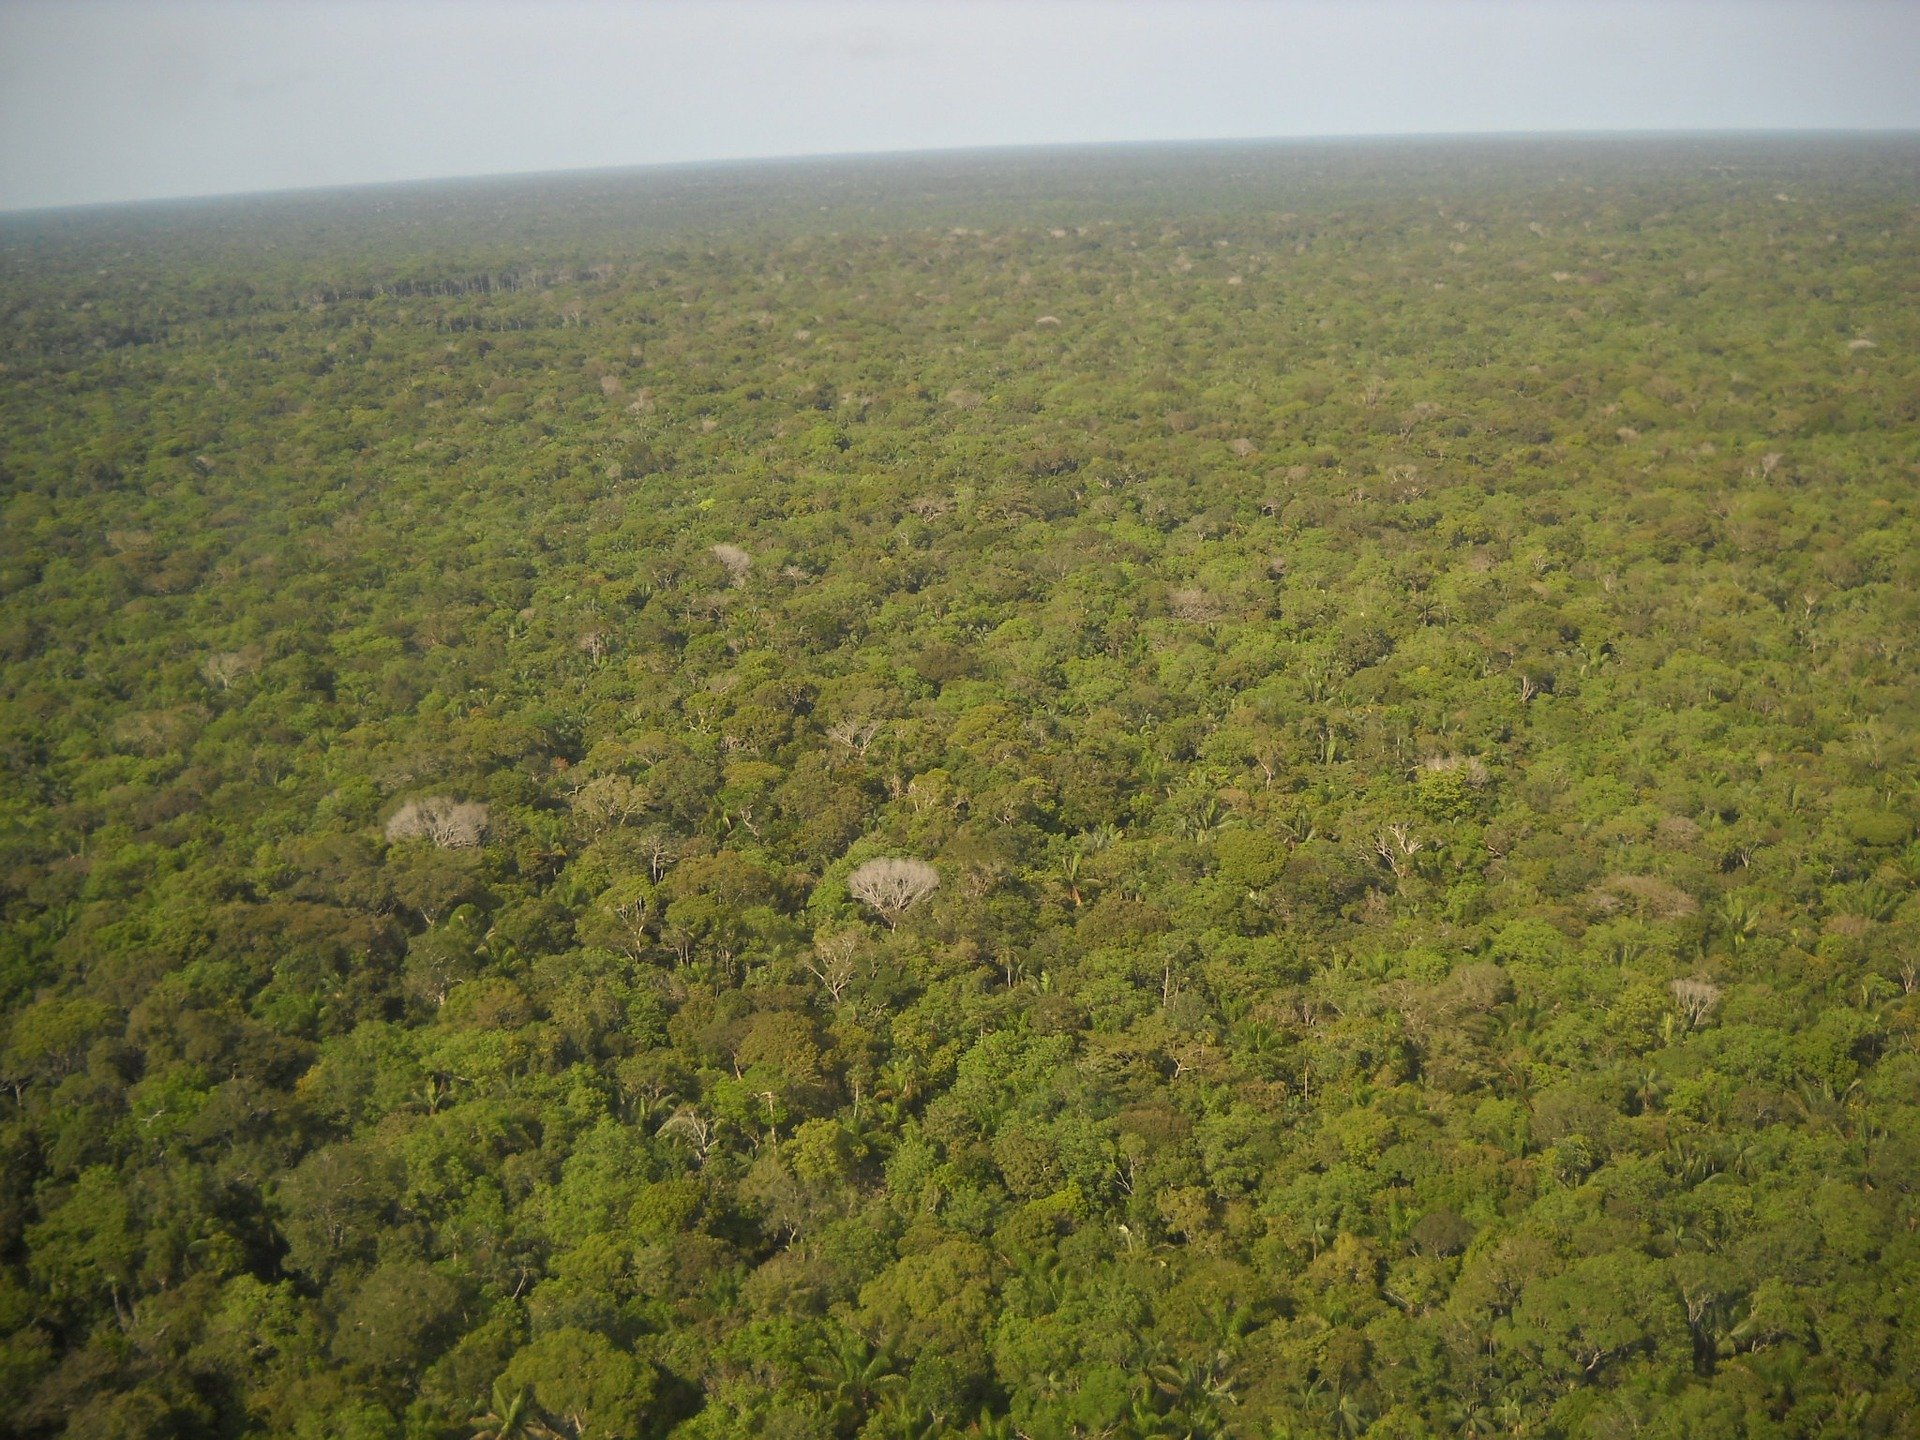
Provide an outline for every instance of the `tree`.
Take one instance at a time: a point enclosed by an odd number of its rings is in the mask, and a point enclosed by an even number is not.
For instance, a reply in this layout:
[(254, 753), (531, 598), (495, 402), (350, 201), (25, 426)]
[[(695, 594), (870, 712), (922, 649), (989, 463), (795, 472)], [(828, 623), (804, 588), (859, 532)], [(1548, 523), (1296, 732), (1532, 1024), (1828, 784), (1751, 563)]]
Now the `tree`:
[(1570, 1385), (1593, 1382), (1607, 1366), (1634, 1352), (1671, 1352), (1683, 1343), (1688, 1334), (1682, 1301), (1672, 1281), (1658, 1262), (1632, 1253), (1611, 1253), (1577, 1262), (1560, 1275), (1528, 1284), (1511, 1318), (1507, 1339), (1530, 1353), (1551, 1374)]
[(653, 1409), (658, 1387), (658, 1373), (650, 1363), (615, 1347), (603, 1334), (565, 1326), (534, 1339), (514, 1356), (500, 1380), (506, 1394), (530, 1394), (533, 1404), (567, 1440), (635, 1440), (654, 1431)]
[(559, 1434), (542, 1417), (534, 1403), (530, 1386), (523, 1385), (512, 1389), (497, 1380), (492, 1386), (489, 1409), (474, 1418), (471, 1423), (474, 1427), (470, 1440), (560, 1440)]
[(858, 963), (865, 938), (858, 927), (832, 931), (823, 931), (815, 935), (811, 956), (802, 959), (802, 966), (826, 991), (831, 1003), (838, 1005), (842, 995), (858, 974)]
[(1697, 1028), (1703, 1025), (1721, 998), (1720, 988), (1707, 980), (1680, 978), (1672, 981), (1670, 987), (1674, 1000), (1689, 1028)]
[(852, 895), (878, 912), (892, 930), (896, 928), (904, 914), (930, 896), (940, 884), (938, 871), (927, 862), (905, 857), (882, 857), (865, 862), (848, 875), (847, 886)]
[(732, 584), (737, 587), (745, 585), (752, 567), (752, 556), (740, 546), (726, 542), (720, 542), (710, 546), (710, 551), (726, 571)]
[(414, 1372), (424, 1367), (454, 1334), (461, 1301), (459, 1288), (433, 1268), (420, 1261), (394, 1261), (377, 1267), (358, 1287), (340, 1319), (334, 1343), (335, 1354), (346, 1363), (373, 1372)]
[(483, 803), (457, 801), (447, 796), (431, 796), (406, 802), (386, 823), (385, 834), (389, 842), (425, 840), (442, 849), (464, 849), (479, 846), (487, 834), (489, 819), (488, 807)]

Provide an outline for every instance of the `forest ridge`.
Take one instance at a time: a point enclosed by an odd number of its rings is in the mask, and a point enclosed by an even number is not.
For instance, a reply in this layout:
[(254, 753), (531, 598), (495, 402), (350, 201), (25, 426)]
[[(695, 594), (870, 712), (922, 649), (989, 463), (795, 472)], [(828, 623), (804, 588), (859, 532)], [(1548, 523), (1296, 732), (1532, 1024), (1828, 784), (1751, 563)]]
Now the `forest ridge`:
[(1920, 686), (1920, 141), (1847, 137), (1180, 146), (682, 168), (0, 216), (0, 1436), (411, 1440), (783, 1437), (1907, 1436), (1920, 1409), (1912, 1297), (1920, 1287)]

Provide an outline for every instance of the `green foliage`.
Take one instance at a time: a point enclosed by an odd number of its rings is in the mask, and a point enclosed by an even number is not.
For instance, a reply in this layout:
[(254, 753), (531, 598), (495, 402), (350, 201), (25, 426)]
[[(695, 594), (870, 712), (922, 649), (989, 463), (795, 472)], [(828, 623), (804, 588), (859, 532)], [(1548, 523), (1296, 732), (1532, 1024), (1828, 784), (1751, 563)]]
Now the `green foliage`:
[[(1920, 907), (1914, 246), (1911, 140), (1723, 140), (1198, 148), (570, 178), (5, 219), (0, 233), (0, 1187), (0, 1435), (473, 1437), (1906, 1434), (1915, 1415)], [(877, 911), (848, 879), (883, 858), (929, 865), (939, 884)]]

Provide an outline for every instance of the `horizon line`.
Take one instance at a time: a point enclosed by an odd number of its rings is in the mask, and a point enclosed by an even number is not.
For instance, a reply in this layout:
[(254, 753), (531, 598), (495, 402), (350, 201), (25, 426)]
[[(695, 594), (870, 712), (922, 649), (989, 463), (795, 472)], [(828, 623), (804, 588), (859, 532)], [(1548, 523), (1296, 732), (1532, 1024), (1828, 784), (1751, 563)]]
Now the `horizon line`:
[(540, 170), (462, 171), (388, 179), (337, 182), (258, 189), (220, 190), (0, 207), (0, 219), (248, 200), (281, 200), (442, 185), (511, 183), (536, 180), (689, 171), (712, 168), (821, 164), (825, 163), (1069, 152), (1211, 147), (1572, 140), (1587, 141), (1740, 138), (1920, 139), (1920, 127), (1732, 127), (1361, 132), (1111, 140), (1080, 140), (868, 150), (795, 152), (561, 167)]

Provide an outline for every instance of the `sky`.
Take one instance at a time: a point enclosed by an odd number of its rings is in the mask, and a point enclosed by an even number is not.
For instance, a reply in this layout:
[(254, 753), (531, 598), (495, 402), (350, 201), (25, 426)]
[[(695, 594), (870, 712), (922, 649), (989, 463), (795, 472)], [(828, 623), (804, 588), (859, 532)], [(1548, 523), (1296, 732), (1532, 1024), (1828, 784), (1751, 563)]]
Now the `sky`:
[(1908, 0), (636, 0), (0, 0), (0, 210), (387, 181), (739, 158), (1085, 142), (1481, 132), (1920, 128), (1920, 2)]

